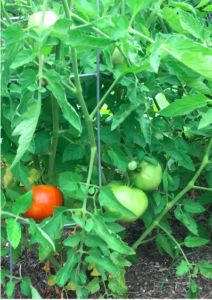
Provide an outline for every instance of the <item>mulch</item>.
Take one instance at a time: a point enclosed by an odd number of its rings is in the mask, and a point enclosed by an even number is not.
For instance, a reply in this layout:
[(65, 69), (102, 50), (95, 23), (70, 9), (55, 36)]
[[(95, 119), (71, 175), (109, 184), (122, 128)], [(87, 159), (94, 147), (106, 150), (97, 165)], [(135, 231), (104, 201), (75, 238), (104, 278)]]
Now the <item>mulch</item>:
[[(153, 299), (157, 298), (166, 299), (185, 299), (188, 288), (188, 277), (184, 275), (180, 277), (176, 275), (176, 265), (170, 268), (173, 263), (172, 259), (166, 252), (162, 257), (158, 250), (155, 241), (153, 241), (139, 246), (136, 251), (138, 259), (138, 263), (132, 263), (131, 267), (126, 267), (126, 272), (125, 277), (128, 290), (127, 294), (129, 299)], [(75, 299), (76, 295), (74, 291), (68, 291), (67, 296), (63, 290), (56, 287), (49, 287), (47, 283), (47, 276), (46, 271), (42, 269), (44, 266), (44, 262), (40, 262), (38, 256), (33, 252), (28, 249), (27, 261), (22, 256), (13, 264), (13, 275), (19, 277), (28, 276), (31, 280), (32, 284), (44, 299), (67, 299)], [(198, 248), (189, 248), (183, 247), (184, 251), (187, 255), (189, 262), (194, 263), (204, 260), (212, 264), (212, 245), (208, 244)], [(125, 240), (131, 246), (140, 236), (145, 231), (143, 221), (139, 220), (133, 223), (121, 223), (126, 229)], [(193, 279), (199, 287), (200, 291), (198, 299), (212, 299), (212, 279), (207, 279), (198, 273), (197, 277)], [(174, 237), (184, 240), (186, 232), (184, 227), (174, 218), (170, 221)], [(30, 299), (22, 293), (20, 287), (20, 281), (14, 280), (16, 284), (15, 289), (15, 299)], [(9, 270), (9, 255), (2, 257), (1, 265), (3, 270)], [(104, 293), (102, 288), (98, 292), (93, 295), (89, 295), (89, 299), (98, 299), (99, 295)], [(2, 288), (2, 297), (7, 297)], [(64, 230), (64, 238), (68, 231)], [(205, 227), (204, 218), (202, 222)], [(21, 252), (24, 254), (24, 247)], [(156, 233), (153, 231), (152, 236)], [(52, 267), (52, 275), (54, 271)], [(211, 228), (209, 232), (211, 233)]]

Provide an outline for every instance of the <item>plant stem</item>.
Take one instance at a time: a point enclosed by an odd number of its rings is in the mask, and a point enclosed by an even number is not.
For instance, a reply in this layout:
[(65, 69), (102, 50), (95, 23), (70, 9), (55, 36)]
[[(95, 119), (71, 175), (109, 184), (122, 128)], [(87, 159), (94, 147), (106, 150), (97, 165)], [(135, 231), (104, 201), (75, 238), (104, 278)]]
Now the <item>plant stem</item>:
[(195, 189), (203, 190), (210, 191), (212, 192), (212, 189), (210, 188), (203, 187), (197, 186), (193, 186), (194, 190)]
[(129, 26), (128, 32), (132, 34), (140, 36), (140, 37), (145, 39), (151, 43), (154, 44), (155, 42), (155, 41), (143, 34), (137, 31), (130, 27)]
[(158, 225), (160, 221), (164, 216), (175, 204), (178, 200), (180, 200), (183, 195), (187, 192), (194, 187), (194, 184), (196, 180), (199, 176), (203, 169), (204, 169), (208, 162), (209, 152), (212, 146), (212, 138), (211, 138), (205, 155), (202, 161), (201, 165), (199, 169), (193, 178), (183, 190), (169, 203), (168, 203), (164, 209), (160, 214), (152, 223), (141, 236), (132, 246), (133, 250), (135, 250), (149, 233)]
[[(149, 28), (151, 24), (151, 23), (155, 16), (157, 12), (157, 11), (155, 8), (151, 13), (149, 17), (146, 22), (146, 27)], [(165, 0), (159, 0), (157, 4), (160, 6), (161, 6), (164, 1)]]
[[(26, 236), (22, 234), (20, 241), (21, 244), (25, 247), (31, 250), (38, 255), (39, 255), (39, 250), (35, 247), (34, 246), (29, 244), (30, 243), (26, 240)], [(50, 261), (55, 268), (59, 270), (61, 267), (61, 266), (57, 260), (51, 255), (48, 257)]]
[(50, 152), (52, 153), (49, 156), (48, 177), (52, 177), (53, 175), (54, 163), (55, 159), (58, 140), (57, 134), (59, 129), (59, 109), (57, 101), (53, 95), (51, 95), (52, 108), (53, 126), (53, 135), (55, 135), (53, 138), (53, 139)]
[(114, 166), (112, 166), (110, 170), (109, 175), (107, 180), (110, 184), (111, 180), (112, 182), (114, 177), (116, 167)]
[(125, 0), (121, 0), (121, 14), (124, 15), (125, 15)]
[(68, 0), (68, 6), (70, 11), (72, 11), (72, 0)]
[(98, 104), (94, 109), (90, 115), (91, 118), (93, 119), (93, 118), (96, 114), (98, 109), (103, 105), (107, 97), (110, 93), (116, 84), (123, 75), (122, 75), (116, 79), (107, 91)]
[(40, 166), (38, 156), (39, 155), (36, 154), (32, 155), (32, 156), (35, 167), (36, 170), (40, 170)]
[(13, 23), (9, 16), (5, 10), (5, 8), (2, 0), (1, 3), (1, 12), (4, 16), (9, 24), (12, 24)]
[(8, 26), (1, 18), (1, 23), (2, 27), (7, 28)]
[(163, 227), (159, 224), (157, 226), (163, 230), (169, 237), (171, 239), (172, 239), (177, 246), (180, 250), (186, 262), (189, 269), (189, 274), (188, 279), (189, 277), (189, 284), (190, 282), (190, 277), (191, 279), (190, 273), (189, 262), (185, 254), (180, 245), (170, 233)]
[[(52, 109), (53, 125), (53, 139), (50, 151), (51, 153), (51, 155), (49, 157), (48, 176), (48, 177), (52, 177), (53, 176), (54, 164), (56, 153), (58, 141), (59, 137), (58, 138), (59, 126), (59, 108), (58, 103), (55, 97), (51, 94)], [(61, 43), (59, 43), (56, 48), (55, 60), (60, 60), (61, 50)]]
[(169, 34), (169, 33), (162, 18), (159, 16), (158, 15), (158, 20), (162, 29), (163, 29), (164, 33)]

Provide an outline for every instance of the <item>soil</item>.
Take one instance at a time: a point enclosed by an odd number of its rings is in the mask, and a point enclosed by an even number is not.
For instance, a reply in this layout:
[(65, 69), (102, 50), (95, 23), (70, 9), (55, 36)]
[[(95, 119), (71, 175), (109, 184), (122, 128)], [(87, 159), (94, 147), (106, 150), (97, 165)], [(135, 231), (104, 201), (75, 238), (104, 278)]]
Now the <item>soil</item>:
[[(176, 275), (176, 265), (172, 267), (173, 263), (172, 259), (166, 252), (162, 257), (158, 250), (155, 241), (151, 241), (138, 247), (137, 250), (138, 263), (132, 263), (132, 266), (126, 268), (126, 285), (128, 289), (127, 296), (131, 299), (153, 299), (157, 298), (166, 299), (185, 299), (188, 283), (188, 277), (184, 276), (180, 277)], [(46, 271), (42, 269), (44, 266), (44, 262), (40, 262), (38, 256), (33, 252), (28, 249), (27, 260), (21, 257), (13, 264), (13, 276), (21, 277), (28, 276), (31, 280), (32, 284), (44, 299), (62, 299), (64, 298), (75, 299), (76, 295), (74, 291), (68, 291), (67, 296), (62, 289), (48, 286), (47, 281)], [(208, 244), (198, 248), (183, 248), (187, 256), (190, 263), (196, 263), (202, 259), (212, 264), (212, 245)], [(122, 224), (126, 227), (125, 240), (131, 245), (137, 240), (145, 229), (142, 220), (130, 224), (126, 223)], [(198, 297), (200, 299), (212, 299), (212, 279), (207, 279), (198, 273), (197, 277), (193, 278), (200, 290)], [(175, 219), (171, 219), (171, 225), (174, 237), (183, 240), (186, 234), (185, 228)], [(20, 281), (14, 280), (16, 284), (15, 289), (15, 299), (30, 299), (22, 293), (20, 287)], [(9, 255), (2, 257), (2, 270), (9, 270)], [(98, 299), (99, 295), (102, 294), (102, 289), (93, 295), (89, 295), (89, 299)], [(2, 290), (2, 297), (6, 297), (6, 293)], [(64, 239), (68, 232), (64, 230)], [(204, 218), (201, 222), (205, 226)], [(24, 254), (24, 247), (21, 252)], [(153, 230), (152, 236), (155, 235)]]

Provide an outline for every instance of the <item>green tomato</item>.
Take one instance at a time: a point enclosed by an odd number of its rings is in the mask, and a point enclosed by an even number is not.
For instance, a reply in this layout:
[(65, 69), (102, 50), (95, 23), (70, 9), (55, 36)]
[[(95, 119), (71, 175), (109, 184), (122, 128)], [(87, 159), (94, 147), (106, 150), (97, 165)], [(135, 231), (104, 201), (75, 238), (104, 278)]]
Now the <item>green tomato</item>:
[(132, 184), (133, 182), (134, 186), (146, 192), (150, 192), (154, 190), (158, 187), (161, 182), (162, 178), (162, 169), (159, 163), (158, 164), (157, 166), (156, 166), (149, 162), (145, 160), (144, 160), (140, 163), (141, 171), (139, 172), (133, 171), (129, 171), (129, 175)]
[[(141, 217), (141, 216), (146, 210), (148, 206), (148, 199), (145, 193), (142, 191), (136, 188), (132, 188), (127, 186), (123, 186), (123, 184), (119, 182), (114, 182), (110, 184), (109, 185), (117, 199), (120, 203), (131, 211), (136, 215), (135, 217), (131, 217), (123, 214), (121, 216), (118, 220), (124, 222), (133, 222), (139, 218)], [(114, 212), (118, 210), (116, 209), (111, 207), (105, 206), (104, 205), (104, 210), (108, 212)]]
[(123, 64), (125, 61), (125, 59), (121, 53), (118, 48), (115, 48), (115, 49), (112, 55), (112, 62), (115, 68), (117, 65), (123, 65)]
[(132, 170), (131, 171), (136, 169), (137, 165), (137, 162), (136, 161), (132, 161), (128, 163), (128, 170)]
[(50, 11), (46, 11), (44, 20), (44, 24), (42, 28), (40, 25), (41, 18), (42, 12), (43, 11), (38, 11), (40, 12), (35, 13), (32, 15), (30, 17), (28, 21), (28, 28), (32, 28), (32, 27), (36, 26), (36, 27), (32, 29), (36, 31), (39, 36), (43, 30), (49, 27), (55, 23), (58, 19), (58, 17), (54, 12)]
[(113, 119), (113, 115), (110, 116), (105, 119), (105, 125), (107, 126), (111, 126)]

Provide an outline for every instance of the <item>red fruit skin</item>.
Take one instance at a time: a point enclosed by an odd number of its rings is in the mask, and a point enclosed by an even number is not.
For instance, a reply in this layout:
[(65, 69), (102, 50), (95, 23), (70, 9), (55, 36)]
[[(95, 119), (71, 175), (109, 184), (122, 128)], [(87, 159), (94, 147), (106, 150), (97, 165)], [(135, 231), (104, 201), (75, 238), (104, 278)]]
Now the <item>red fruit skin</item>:
[[(33, 197), (34, 199), (30, 207), (27, 212), (23, 213), (22, 215), (27, 218), (31, 218), (35, 220), (36, 221), (40, 221), (44, 219), (53, 215), (55, 208), (52, 206), (59, 207), (63, 205), (63, 199), (62, 194), (58, 188), (52, 186), (44, 185), (34, 186), (32, 185), (31, 187), (33, 191)], [(28, 192), (28, 190), (24, 187), (22, 188)]]

